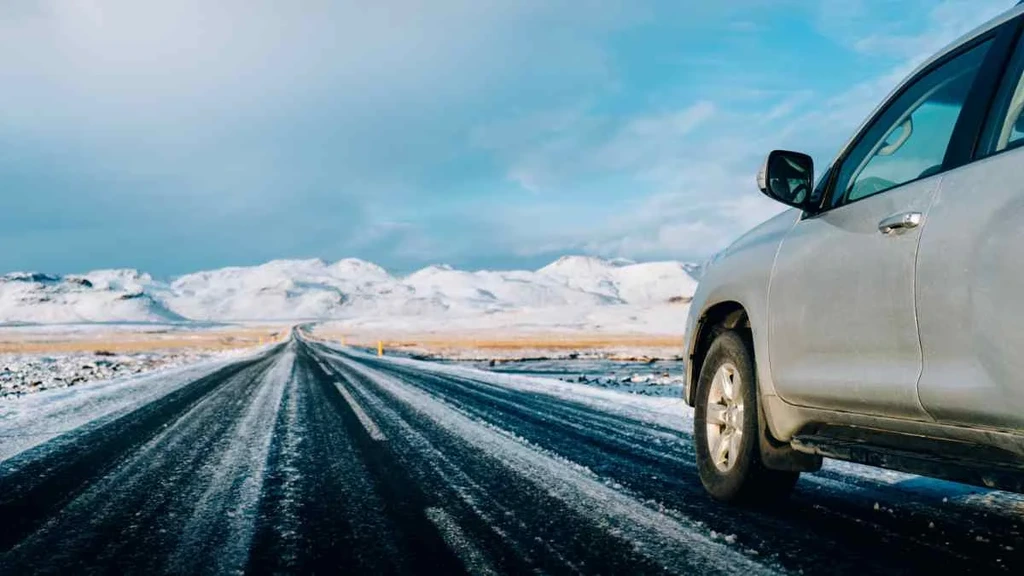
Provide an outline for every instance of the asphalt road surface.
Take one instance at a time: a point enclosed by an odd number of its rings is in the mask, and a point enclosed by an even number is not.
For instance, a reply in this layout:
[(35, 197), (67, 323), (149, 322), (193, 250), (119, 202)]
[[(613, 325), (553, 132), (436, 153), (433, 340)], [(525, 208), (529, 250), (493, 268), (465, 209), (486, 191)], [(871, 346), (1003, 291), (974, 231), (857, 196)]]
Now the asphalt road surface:
[[(703, 493), (694, 469), (692, 440), (685, 428), (662, 426), (573, 400), (501, 385), (492, 378), (330, 348), (297, 337), (261, 355), (232, 363), (131, 407), (81, 423), (0, 461), (0, 572), (7, 574), (52, 573), (264, 573), (429, 574), (566, 573), (581, 574), (706, 573), (903, 574), (1024, 573), (1024, 512), (1017, 498), (927, 481), (894, 484), (834, 467), (802, 478), (793, 497), (783, 508), (752, 510), (717, 505)], [(17, 440), (17, 431), (0, 436), (0, 442)], [(59, 417), (73, 422), (73, 410)]]

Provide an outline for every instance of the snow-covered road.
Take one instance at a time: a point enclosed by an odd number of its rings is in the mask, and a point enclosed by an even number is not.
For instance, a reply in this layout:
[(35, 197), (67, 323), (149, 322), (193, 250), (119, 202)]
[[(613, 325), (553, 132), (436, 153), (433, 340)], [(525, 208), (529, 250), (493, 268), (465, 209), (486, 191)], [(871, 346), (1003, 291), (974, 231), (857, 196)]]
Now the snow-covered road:
[[(916, 573), (1021, 572), (1024, 567), (1024, 514), (1018, 497), (848, 466), (830, 466), (801, 480), (792, 500), (781, 509), (747, 510), (715, 505), (702, 491), (694, 469), (691, 439), (682, 407), (663, 397), (617, 403), (615, 392), (583, 390), (522, 378), (407, 360), (381, 359), (296, 338), (259, 355), (177, 376), (158, 387), (138, 387), (141, 400), (129, 403), (122, 388), (109, 388), (118, 401), (103, 402), (89, 387), (22, 405), (20, 398), (0, 405), (0, 442), (17, 447), (0, 453), (0, 569), (1, 573), (116, 571), (146, 573), (497, 573)], [(77, 397), (85, 416), (74, 418)]]

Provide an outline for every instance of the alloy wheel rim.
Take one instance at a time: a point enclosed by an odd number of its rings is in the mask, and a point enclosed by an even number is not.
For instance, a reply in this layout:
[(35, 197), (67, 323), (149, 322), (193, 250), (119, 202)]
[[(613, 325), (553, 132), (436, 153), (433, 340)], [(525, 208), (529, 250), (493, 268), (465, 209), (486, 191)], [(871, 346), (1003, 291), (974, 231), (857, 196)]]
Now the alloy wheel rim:
[(721, 365), (715, 373), (711, 383), (706, 410), (707, 443), (712, 462), (719, 471), (727, 472), (735, 466), (742, 443), (744, 407), (741, 388), (743, 384), (737, 368), (732, 363), (726, 362)]

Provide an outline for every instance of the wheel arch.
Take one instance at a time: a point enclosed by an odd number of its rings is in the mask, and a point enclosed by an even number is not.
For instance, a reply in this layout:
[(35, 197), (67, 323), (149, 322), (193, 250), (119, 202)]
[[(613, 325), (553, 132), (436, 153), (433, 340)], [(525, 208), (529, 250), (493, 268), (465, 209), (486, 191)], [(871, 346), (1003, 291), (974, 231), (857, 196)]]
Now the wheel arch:
[[(748, 339), (750, 336), (750, 322), (748, 313), (745, 307), (739, 302), (731, 300), (725, 300), (717, 303), (707, 308), (701, 315), (697, 323), (687, 364), (687, 382), (697, 383), (706, 354), (715, 337), (722, 329), (746, 331)], [(687, 396), (685, 400), (690, 406), (694, 405), (695, 384), (687, 387)]]

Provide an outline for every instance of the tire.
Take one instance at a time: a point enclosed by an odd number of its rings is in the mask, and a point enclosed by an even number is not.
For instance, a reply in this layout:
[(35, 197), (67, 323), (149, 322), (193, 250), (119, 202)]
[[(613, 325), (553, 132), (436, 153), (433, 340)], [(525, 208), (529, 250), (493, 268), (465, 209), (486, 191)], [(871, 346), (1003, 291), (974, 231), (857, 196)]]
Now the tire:
[(697, 467), (702, 484), (712, 497), (722, 502), (748, 504), (771, 504), (784, 499), (792, 491), (800, 472), (770, 470), (763, 465), (759, 447), (759, 415), (754, 358), (748, 341), (735, 331), (722, 331), (713, 341), (705, 357), (698, 380), (694, 422), (694, 437)]

